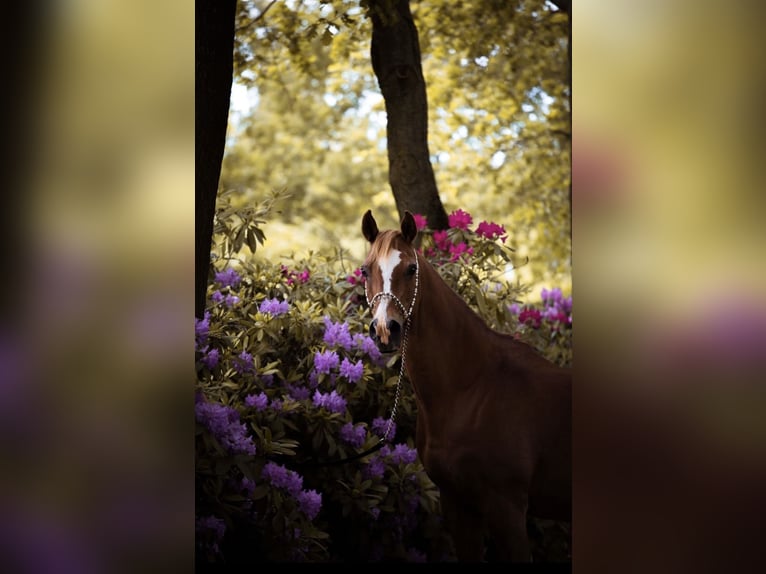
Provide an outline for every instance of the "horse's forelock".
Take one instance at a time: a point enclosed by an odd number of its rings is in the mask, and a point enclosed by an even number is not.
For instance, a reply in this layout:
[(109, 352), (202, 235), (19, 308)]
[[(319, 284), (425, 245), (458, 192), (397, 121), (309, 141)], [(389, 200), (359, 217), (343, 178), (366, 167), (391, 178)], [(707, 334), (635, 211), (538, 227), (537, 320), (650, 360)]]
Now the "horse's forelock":
[(369, 260), (378, 260), (387, 256), (393, 247), (394, 242), (397, 237), (401, 237), (401, 232), (396, 230), (387, 230), (380, 233), (371, 247), (369, 255)]

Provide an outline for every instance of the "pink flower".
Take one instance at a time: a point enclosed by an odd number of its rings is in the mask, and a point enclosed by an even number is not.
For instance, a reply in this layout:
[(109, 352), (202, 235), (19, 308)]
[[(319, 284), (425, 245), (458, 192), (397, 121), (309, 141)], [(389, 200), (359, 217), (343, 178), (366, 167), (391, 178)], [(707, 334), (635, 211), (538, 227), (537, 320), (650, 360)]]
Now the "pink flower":
[(413, 217), (415, 221), (417, 230), (419, 231), (425, 229), (427, 226), (427, 220), (425, 216), (418, 214), (413, 214)]
[(520, 312), (519, 317), (519, 322), (525, 324), (529, 325), (536, 329), (540, 327), (541, 323), (542, 316), (540, 311), (536, 309), (526, 308)]
[(451, 262), (457, 261), (463, 254), (473, 255), (473, 248), (467, 246), (466, 242), (462, 242), (456, 245), (454, 244), (449, 247), (449, 251), (451, 255)]
[(483, 221), (476, 227), (476, 234), (490, 240), (494, 240), (496, 238), (500, 238), (504, 242), (507, 236), (506, 232), (503, 226), (491, 222)]
[(436, 246), (438, 250), (445, 251), (449, 251), (450, 247), (452, 244), (448, 237), (446, 229), (439, 231), (435, 231), (433, 234), (433, 238)]
[(468, 229), (468, 227), (472, 222), (472, 216), (466, 212), (459, 209), (452, 212), (448, 217), (449, 226), (453, 228)]

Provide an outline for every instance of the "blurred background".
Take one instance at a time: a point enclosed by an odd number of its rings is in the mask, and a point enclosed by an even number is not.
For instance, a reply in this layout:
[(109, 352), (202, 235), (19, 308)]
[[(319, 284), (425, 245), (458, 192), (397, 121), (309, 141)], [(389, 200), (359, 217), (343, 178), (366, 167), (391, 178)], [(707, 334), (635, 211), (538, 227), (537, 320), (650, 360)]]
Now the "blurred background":
[[(532, 35), (519, 21), (506, 26), (465, 14), (457, 3), (411, 2), (419, 26), (430, 108), (431, 152), (444, 205), (507, 226), (510, 244), (530, 259), (528, 281), (564, 285), (571, 272), (576, 329), (574, 568), (629, 563), (678, 570), (698, 564), (728, 566), (757, 555), (764, 506), (766, 307), (764, 291), (763, 99), (766, 83), (760, 18), (764, 8), (748, 2), (583, 2), (572, 10), (572, 261), (568, 261), (568, 158), (556, 143), (566, 109), (560, 81), (533, 91), (535, 79), (566, 70), (566, 54), (554, 37)], [(194, 14), (188, 2), (25, 2), (5, 19), (8, 61), (2, 136), (7, 184), (3, 222), (3, 323), (0, 332), (0, 421), (3, 431), (2, 550), (13, 571), (111, 571), (191, 566), (193, 551), (193, 361)], [(276, 188), (288, 192), (280, 218), (267, 223), (264, 256), (343, 242), (358, 253), (358, 219), (371, 206), (382, 225), (395, 223), (393, 204), (387, 193), (381, 103), (366, 60), (362, 17), (343, 27), (321, 26), (311, 47), (284, 45), (277, 27), (274, 39), (240, 12), (235, 84), (221, 186), (256, 202)], [(500, 32), (507, 54), (488, 54), (475, 31)], [(552, 58), (527, 57), (524, 44), (541, 42)], [(295, 10), (328, 10), (323, 3), (304, 2)], [(246, 46), (269, 45), (249, 56)]]

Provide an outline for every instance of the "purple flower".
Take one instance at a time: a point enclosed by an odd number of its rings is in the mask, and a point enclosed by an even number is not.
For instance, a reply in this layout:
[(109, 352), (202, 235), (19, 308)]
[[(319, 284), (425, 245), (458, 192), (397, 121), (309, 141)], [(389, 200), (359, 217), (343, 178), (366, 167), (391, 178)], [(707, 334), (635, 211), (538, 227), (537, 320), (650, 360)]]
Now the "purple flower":
[(287, 389), (290, 396), (297, 401), (308, 399), (310, 393), (309, 389), (303, 386), (295, 385), (287, 385)]
[(390, 441), (391, 437), (395, 436), (396, 432), (396, 423), (387, 419), (383, 419), (382, 417), (378, 417), (373, 420), (372, 425), (372, 432), (381, 438), (383, 438), (385, 434), (390, 421), (391, 423), (391, 430), (388, 436)]
[(316, 370), (312, 370), (309, 375), (309, 384), (310, 388), (314, 389), (318, 386), (319, 382), (319, 378), (318, 374)]
[(217, 555), (220, 554), (219, 544), (222, 540), (224, 536), (226, 528), (224, 520), (211, 515), (212, 516), (199, 517), (195, 522), (195, 532), (201, 546), (207, 550)]
[(274, 399), (271, 401), (271, 405), (270, 405), (273, 410), (278, 412), (282, 410), (283, 406), (283, 401), (278, 399)]
[(385, 470), (385, 463), (382, 457), (376, 456), (371, 458), (369, 462), (364, 468), (362, 473), (365, 478), (379, 478), (383, 477)]
[(290, 494), (295, 497), (301, 492), (303, 484), (303, 478), (297, 472), (290, 470), (283, 466), (269, 461), (262, 470), (261, 476), (271, 484), (276, 487), (285, 489)]
[(220, 303), (224, 298), (223, 294), (219, 291), (217, 290), (212, 294), (211, 298), (214, 303)]
[(225, 533), (226, 527), (224, 520), (211, 515), (211, 516), (200, 517), (196, 520), (195, 529), (198, 532), (210, 531), (215, 534), (215, 537), (220, 541), (223, 537)]
[(240, 301), (239, 297), (235, 295), (230, 294), (225, 297), (225, 305), (230, 308)]
[(251, 354), (243, 350), (233, 362), (233, 366), (236, 372), (240, 374), (244, 374), (248, 372), (254, 372), (253, 358)]
[(195, 336), (197, 340), (198, 345), (203, 345), (206, 343), (209, 331), (210, 312), (205, 312), (202, 320), (195, 318)]
[(261, 382), (267, 387), (271, 387), (273, 385), (274, 379), (273, 374), (265, 374), (260, 377), (261, 378)]
[(255, 481), (246, 477), (243, 477), (240, 484), (240, 489), (250, 495), (252, 494), (256, 486)]
[(218, 349), (211, 349), (205, 353), (201, 360), (202, 363), (210, 370), (211, 370), (218, 364), (220, 356)]
[(520, 311), (520, 307), (518, 303), (514, 303), (508, 306), (508, 310), (513, 314), (518, 315)]
[(224, 287), (237, 287), (241, 280), (241, 278), (237, 272), (230, 268), (228, 268), (224, 271), (215, 273), (215, 281)]
[(364, 366), (361, 360), (357, 361), (356, 363), (352, 363), (346, 358), (344, 358), (340, 366), (340, 375), (346, 377), (350, 383), (357, 383), (362, 377), (364, 373)]
[(405, 464), (414, 463), (417, 458), (417, 453), (416, 449), (412, 449), (403, 443), (401, 443), (396, 445), (390, 453), (389, 458), (390, 461), (395, 464)]
[(366, 431), (363, 425), (360, 424), (355, 426), (350, 421), (340, 428), (340, 436), (341, 440), (355, 448), (361, 447), (364, 443), (366, 436)]
[(258, 411), (262, 411), (267, 407), (268, 403), (268, 397), (263, 391), (259, 395), (249, 394), (245, 399), (245, 405), (249, 407), (254, 408)]
[(322, 502), (322, 495), (313, 490), (304, 490), (296, 495), (296, 499), (298, 502), (300, 508), (308, 518), (309, 520), (313, 520), (320, 511)]
[(314, 364), (315, 370), (319, 373), (329, 374), (332, 369), (338, 367), (339, 358), (336, 352), (330, 350), (323, 352), (316, 352), (314, 359)]
[(376, 507), (375, 507), (369, 510), (372, 515), (373, 517), (373, 520), (378, 520), (380, 513), (380, 508)]
[(448, 217), (448, 223), (451, 228), (468, 229), (468, 227), (472, 222), (472, 216), (466, 212), (460, 209), (459, 209), (452, 212)]
[(328, 394), (324, 394), (317, 390), (314, 394), (313, 399), (313, 404), (318, 407), (323, 407), (331, 412), (338, 413), (343, 413), (346, 409), (346, 400), (334, 390)]
[(246, 425), (239, 422), (239, 413), (233, 408), (217, 403), (211, 403), (202, 401), (195, 404), (196, 420), (206, 427), (226, 450), (234, 455), (238, 453), (256, 455), (256, 448), (250, 437), (246, 433)]
[(262, 301), (259, 307), (259, 312), (276, 316), (284, 314), (288, 312), (290, 307), (289, 303), (286, 301), (280, 301), (276, 298), (272, 299), (266, 299)]
[(323, 319), (325, 326), (325, 331), (323, 339), (326, 344), (331, 347), (340, 346), (347, 350), (351, 350), (353, 343), (348, 324), (343, 322), (336, 323), (332, 321), (326, 315)]
[(354, 341), (357, 348), (366, 354), (375, 362), (379, 361), (382, 357), (376, 343), (367, 335), (358, 334), (354, 336)]

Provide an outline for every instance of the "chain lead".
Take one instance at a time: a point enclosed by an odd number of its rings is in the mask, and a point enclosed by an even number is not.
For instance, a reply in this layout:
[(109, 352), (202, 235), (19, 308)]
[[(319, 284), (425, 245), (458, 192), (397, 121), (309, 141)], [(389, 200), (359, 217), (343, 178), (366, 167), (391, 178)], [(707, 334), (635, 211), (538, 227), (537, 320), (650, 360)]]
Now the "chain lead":
[(416, 267), (415, 280), (415, 288), (409, 308), (405, 308), (403, 304), (398, 297), (391, 292), (379, 292), (370, 300), (367, 291), (367, 283), (365, 280), (365, 296), (371, 311), (374, 304), (381, 298), (386, 298), (393, 301), (399, 308), (405, 316), (405, 323), (403, 331), (401, 350), (401, 360), (391, 417), (390, 416), (386, 430), (379, 443), (381, 443), (387, 440), (393, 426), (397, 411), (400, 394), (401, 384), (405, 369), (406, 353), (408, 333), (411, 321), (412, 312), (417, 298), (419, 286), (419, 262), (416, 250), (415, 252), (415, 263)]

